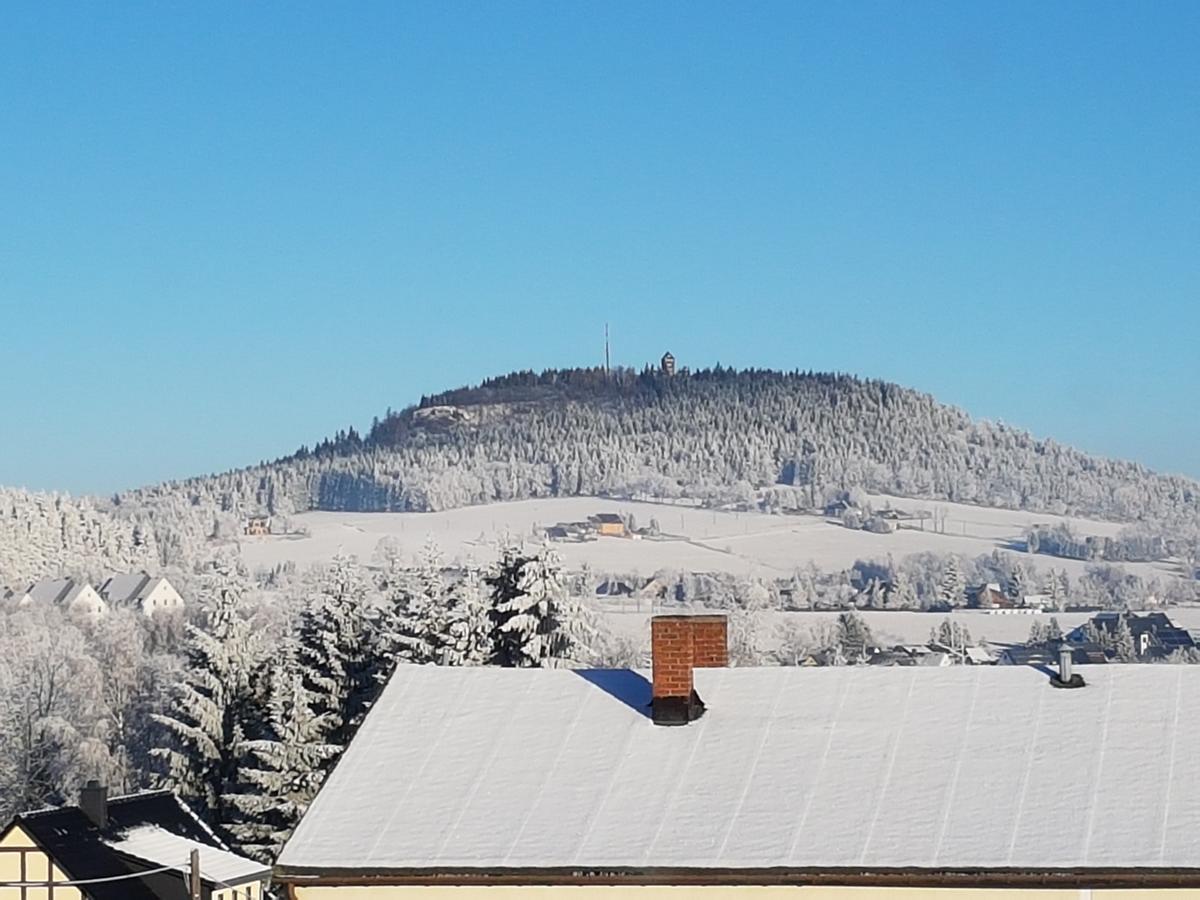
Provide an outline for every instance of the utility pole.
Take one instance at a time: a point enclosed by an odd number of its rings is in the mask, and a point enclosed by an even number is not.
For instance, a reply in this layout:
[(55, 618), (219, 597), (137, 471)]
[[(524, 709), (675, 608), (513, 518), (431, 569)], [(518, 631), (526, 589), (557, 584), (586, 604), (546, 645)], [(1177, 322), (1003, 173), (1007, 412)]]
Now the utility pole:
[(199, 849), (192, 849), (190, 854), (189, 889), (189, 896), (190, 900), (202, 900), (201, 880), (200, 876), (199, 855)]

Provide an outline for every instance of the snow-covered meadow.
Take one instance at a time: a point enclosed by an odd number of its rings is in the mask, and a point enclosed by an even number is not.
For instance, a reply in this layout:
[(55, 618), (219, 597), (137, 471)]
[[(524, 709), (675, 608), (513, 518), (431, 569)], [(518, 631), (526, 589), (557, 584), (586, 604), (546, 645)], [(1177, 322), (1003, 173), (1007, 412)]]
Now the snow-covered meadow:
[[(788, 575), (811, 562), (824, 570), (843, 569), (860, 559), (897, 560), (918, 552), (955, 553), (972, 557), (998, 550), (1013, 550), (1029, 525), (1067, 523), (1079, 534), (1109, 536), (1122, 529), (1119, 523), (875, 495), (870, 498), (876, 510), (889, 506), (912, 513), (926, 511), (934, 517), (888, 535), (854, 531), (824, 517), (717, 511), (692, 506), (582, 498), (526, 500), (428, 513), (367, 513), (307, 512), (291, 519), (309, 535), (241, 538), (241, 553), (250, 568), (271, 567), (289, 561), (301, 566), (330, 560), (339, 551), (369, 563), (381, 538), (392, 537), (405, 555), (414, 555), (431, 535), (449, 560), (488, 560), (504, 535), (541, 542), (545, 527), (605, 512), (632, 514), (640, 527), (656, 519), (665, 538), (636, 540), (608, 537), (585, 543), (556, 544), (568, 568), (587, 566), (597, 572), (650, 574), (665, 569), (771, 578)], [(1032, 568), (1066, 570), (1073, 578), (1085, 573), (1086, 562), (1021, 553)], [(1169, 564), (1126, 564), (1129, 573), (1145, 576), (1174, 574)]]

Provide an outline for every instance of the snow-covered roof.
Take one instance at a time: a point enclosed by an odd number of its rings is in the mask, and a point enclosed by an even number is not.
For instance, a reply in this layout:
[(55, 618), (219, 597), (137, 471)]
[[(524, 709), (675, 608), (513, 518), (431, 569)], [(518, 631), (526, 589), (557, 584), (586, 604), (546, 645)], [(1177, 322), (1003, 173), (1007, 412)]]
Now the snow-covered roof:
[(161, 578), (152, 578), (144, 572), (113, 575), (101, 586), (100, 593), (108, 602), (116, 604), (130, 604), (140, 602), (161, 582)]
[(1127, 666), (1090, 669), (1085, 689), (1055, 690), (1042, 671), (1021, 667), (880, 668), (868, 667), (705, 669), (695, 671), (696, 688), (709, 709), (701, 719), (684, 727), (656, 727), (647, 716), (650, 687), (640, 672), (400, 667), (282, 853), (279, 874), (319, 874), (321, 870), (358, 871), (552, 869), (916, 869), (923, 870), (1139, 868), (1200, 869), (1200, 754), (1193, 752), (1200, 739), (1200, 667)]
[(13, 592), (16, 597), (28, 596), (32, 602), (41, 603), (55, 603), (68, 606), (72, 603), (86, 590), (90, 587), (86, 582), (80, 582), (70, 578), (61, 578), (40, 581), (32, 585), (24, 592)]
[(235, 884), (258, 879), (262, 876), (267, 867), (258, 862), (208, 844), (187, 839), (155, 825), (143, 825), (128, 831), (118, 839), (107, 840), (105, 844), (119, 853), (136, 858), (156, 866), (170, 866), (182, 871), (188, 870), (191, 850), (200, 850), (200, 870), (204, 880), (221, 884)]

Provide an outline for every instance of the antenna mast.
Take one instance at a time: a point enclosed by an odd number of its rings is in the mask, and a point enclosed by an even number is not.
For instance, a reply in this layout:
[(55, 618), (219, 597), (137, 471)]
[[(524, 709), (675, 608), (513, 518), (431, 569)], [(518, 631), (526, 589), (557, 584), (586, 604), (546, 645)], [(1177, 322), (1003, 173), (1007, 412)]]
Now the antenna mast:
[(609, 331), (609, 326), (607, 322), (605, 324), (605, 372), (607, 378), (610, 372), (610, 354)]

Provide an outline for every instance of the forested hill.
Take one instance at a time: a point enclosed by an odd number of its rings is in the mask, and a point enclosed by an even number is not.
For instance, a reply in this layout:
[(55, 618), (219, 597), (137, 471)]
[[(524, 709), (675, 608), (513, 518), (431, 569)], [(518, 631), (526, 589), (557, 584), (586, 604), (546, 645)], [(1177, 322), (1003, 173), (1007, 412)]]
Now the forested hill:
[(580, 369), (515, 373), (422, 399), (418, 405), (376, 421), (364, 437), (352, 430), (272, 464), (131, 493), (123, 501), (152, 501), (186, 496), (193, 505), (214, 499), (224, 511), (286, 513), (314, 508), (333, 510), (430, 510), (532, 497), (587, 495), (694, 498), (713, 502), (750, 501), (765, 487), (768, 503), (784, 506), (817, 505), (833, 493), (855, 487), (917, 497), (1155, 522), (1196, 522), (1200, 508), (1200, 485), (1186, 478), (1156, 475), (1138, 464), (1097, 458), (1001, 424), (977, 421), (927, 395), (891, 384), (840, 375), (714, 368), (668, 376), (658, 371)]

